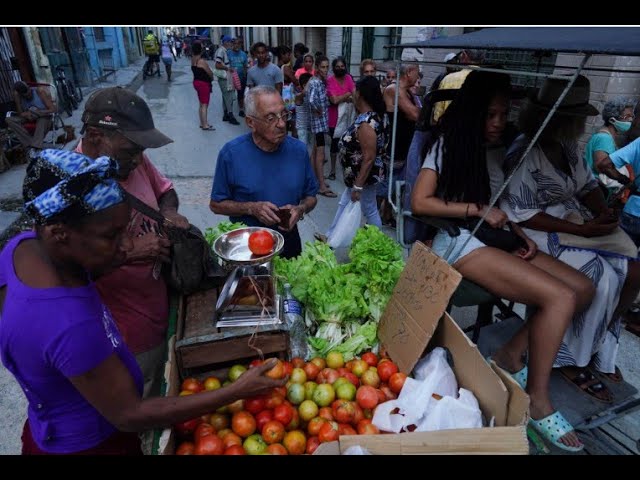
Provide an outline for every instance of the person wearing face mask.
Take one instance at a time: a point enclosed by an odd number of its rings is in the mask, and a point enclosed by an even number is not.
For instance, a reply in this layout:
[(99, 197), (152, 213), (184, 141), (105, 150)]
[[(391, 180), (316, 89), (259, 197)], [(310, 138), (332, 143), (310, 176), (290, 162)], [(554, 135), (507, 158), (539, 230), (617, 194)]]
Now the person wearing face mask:
[[(633, 111), (634, 103), (626, 98), (621, 97), (617, 97), (606, 102), (602, 110), (602, 117), (605, 123), (597, 132), (593, 134), (586, 146), (584, 156), (586, 164), (590, 167), (594, 175), (607, 190), (608, 195), (613, 194), (622, 188), (623, 184), (611, 178), (598, 169), (597, 164), (610, 154), (617, 150), (620, 146), (617, 141), (616, 137), (627, 132), (631, 126), (631, 122), (634, 118)], [(622, 165), (619, 170), (621, 174), (629, 177), (630, 173), (626, 166)]]
[(353, 103), (353, 93), (355, 90), (355, 83), (352, 77), (347, 73), (346, 62), (344, 58), (340, 56), (332, 60), (332, 67), (333, 75), (327, 78), (327, 94), (330, 104), (328, 110), (328, 119), (329, 133), (332, 138), (330, 152), (331, 167), (330, 172), (327, 178), (330, 180), (336, 180), (336, 164), (338, 149), (339, 138), (334, 138), (334, 134), (338, 121), (338, 117), (339, 105), (346, 102)]
[[(168, 288), (163, 277), (158, 272), (163, 262), (169, 261), (171, 242), (163, 234), (155, 221), (132, 209), (127, 232), (133, 244), (118, 267), (98, 278), (95, 285), (103, 301), (113, 316), (127, 346), (135, 356), (144, 376), (144, 397), (159, 393), (164, 371), (164, 361), (167, 347), (165, 339), (168, 326), (169, 306)], [(179, 213), (179, 199), (171, 181), (158, 171), (147, 155), (147, 149), (159, 148), (174, 141), (155, 128), (152, 114), (146, 102), (136, 94), (122, 87), (111, 87), (98, 90), (87, 100), (82, 117), (82, 139), (75, 151), (93, 159), (103, 156), (114, 158), (118, 163), (117, 181), (123, 189), (157, 210), (178, 228), (189, 228), (189, 220)]]

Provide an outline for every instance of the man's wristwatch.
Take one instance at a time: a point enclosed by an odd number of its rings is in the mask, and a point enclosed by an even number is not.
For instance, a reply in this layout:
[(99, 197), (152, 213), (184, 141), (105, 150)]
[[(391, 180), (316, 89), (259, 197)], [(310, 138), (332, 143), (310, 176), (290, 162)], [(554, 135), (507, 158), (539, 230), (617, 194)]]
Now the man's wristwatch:
[(353, 190), (357, 192), (361, 192), (363, 191), (363, 187), (358, 186), (354, 184), (352, 188)]

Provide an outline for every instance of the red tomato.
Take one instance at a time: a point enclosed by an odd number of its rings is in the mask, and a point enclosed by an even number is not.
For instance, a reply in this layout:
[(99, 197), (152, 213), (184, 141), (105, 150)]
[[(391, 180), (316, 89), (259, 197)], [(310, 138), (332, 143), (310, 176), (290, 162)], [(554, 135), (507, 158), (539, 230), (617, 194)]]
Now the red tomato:
[(274, 242), (273, 237), (268, 231), (264, 230), (259, 230), (249, 235), (249, 248), (252, 253), (256, 255), (266, 255), (270, 254), (273, 250), (274, 246)]
[(281, 444), (279, 443), (275, 443), (269, 445), (266, 450), (269, 454), (274, 455), (287, 455), (289, 454), (285, 447)]
[(194, 439), (197, 441), (198, 438), (204, 436), (216, 434), (216, 430), (215, 429), (211, 424), (205, 423), (201, 423), (196, 429), (194, 433)]
[(358, 388), (356, 395), (356, 400), (359, 405), (364, 409), (371, 409), (376, 407), (379, 402), (379, 398), (376, 389), (370, 386), (365, 385)]
[(316, 436), (312, 436), (308, 438), (307, 439), (306, 451), (305, 453), (311, 455), (309, 454), (313, 454), (320, 444), (320, 439)]
[(180, 436), (185, 437), (190, 436), (201, 422), (201, 418), (199, 417), (194, 419), (188, 420), (174, 425), (174, 429), (177, 431)]
[(407, 375), (401, 372), (393, 373), (389, 379), (389, 387), (391, 391), (397, 394), (401, 391), (406, 380)]
[(203, 385), (198, 379), (191, 377), (184, 380), (181, 385), (181, 391), (191, 391), (197, 393), (205, 389)]
[(195, 455), (222, 455), (224, 452), (224, 448), (223, 441), (215, 434), (211, 435), (207, 435), (196, 439), (195, 450)]
[(256, 430), (257, 426), (256, 421), (252, 415), (248, 412), (244, 411), (241, 411), (234, 414), (232, 418), (232, 431), (241, 437), (245, 438), (253, 434)]
[(338, 424), (334, 421), (329, 421), (322, 425), (320, 429), (318, 437), (321, 443), (329, 442), (333, 441), (338, 440), (339, 434), (339, 428)]
[(371, 419), (365, 419), (358, 422), (357, 426), (357, 430), (359, 435), (364, 435), (379, 434), (380, 432), (378, 428), (371, 423)]
[(256, 420), (256, 427), (258, 432), (262, 432), (262, 430), (265, 424), (270, 421), (273, 420), (273, 410), (263, 410), (257, 414), (255, 418)]
[(243, 442), (240, 436), (232, 432), (230, 432), (226, 434), (222, 436), (221, 436), (225, 450), (232, 446), (242, 446)]
[(232, 445), (225, 449), (224, 454), (225, 455), (246, 455), (246, 453), (242, 445)]
[(255, 396), (257, 397), (252, 397), (245, 399), (244, 406), (245, 410), (249, 412), (254, 415), (257, 415), (260, 411), (264, 410), (266, 402), (264, 396)]
[(276, 420), (272, 420), (265, 424), (262, 430), (262, 436), (265, 442), (268, 444), (280, 443), (283, 439), (285, 435), (285, 428), (283, 424)]
[(390, 378), (394, 373), (398, 372), (398, 368), (396, 364), (390, 361), (385, 361), (387, 362), (382, 362), (378, 364), (377, 369), (379, 377), (382, 382), (388, 382)]
[(284, 425), (288, 425), (293, 419), (293, 409), (290, 405), (282, 403), (284, 404), (276, 406), (274, 410), (273, 419), (278, 421)]
[(361, 357), (361, 359), (365, 361), (370, 366), (376, 366), (378, 362), (378, 359), (376, 355), (372, 352), (365, 352)]
[(176, 450), (175, 454), (178, 455), (193, 455), (195, 450), (195, 446), (192, 442), (186, 441), (180, 444)]

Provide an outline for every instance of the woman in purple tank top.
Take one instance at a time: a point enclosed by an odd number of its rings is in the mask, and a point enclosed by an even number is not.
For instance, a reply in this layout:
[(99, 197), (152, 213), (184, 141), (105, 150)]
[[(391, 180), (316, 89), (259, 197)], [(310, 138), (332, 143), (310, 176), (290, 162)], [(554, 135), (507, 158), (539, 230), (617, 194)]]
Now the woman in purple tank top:
[(126, 233), (131, 213), (123, 192), (114, 176), (118, 166), (115, 160), (104, 157), (93, 160), (71, 151), (43, 150), (28, 166), (24, 183), (25, 212), (34, 220), (34, 231), (21, 233), (8, 242), (0, 256), (0, 359), (20, 385), (28, 401), (28, 418), (23, 431), (23, 454), (142, 454), (136, 432), (171, 425), (198, 417), (239, 399), (264, 393), (284, 384), (285, 380), (273, 380), (262, 374), (275, 365), (273, 361), (248, 371), (241, 379), (226, 387), (192, 396), (142, 399), (143, 377), (133, 355), (128, 350), (108, 310), (102, 302), (93, 283), (95, 278), (124, 260), (132, 244)]

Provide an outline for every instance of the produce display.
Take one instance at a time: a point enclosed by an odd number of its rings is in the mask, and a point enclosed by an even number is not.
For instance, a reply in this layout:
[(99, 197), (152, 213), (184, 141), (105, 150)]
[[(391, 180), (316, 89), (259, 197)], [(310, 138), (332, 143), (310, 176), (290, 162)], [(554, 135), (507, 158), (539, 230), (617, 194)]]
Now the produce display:
[(307, 242), (301, 255), (289, 260), (278, 258), (274, 259), (275, 273), (282, 282), (291, 284), (293, 295), (306, 306), (306, 324), (309, 335), (307, 339), (310, 355), (324, 357), (330, 350), (340, 351), (348, 361), (361, 352), (371, 349), (377, 344), (377, 325), (404, 266), (402, 249), (398, 243), (373, 226), (366, 226), (359, 229), (353, 241), (349, 254), (350, 263), (339, 264), (334, 253), (325, 242)]
[[(335, 441), (342, 435), (377, 434), (381, 432), (370, 422), (376, 408), (380, 403), (397, 398), (407, 378), (389, 358), (380, 358), (370, 351), (347, 362), (339, 351), (330, 351), (326, 358), (316, 357), (307, 362), (300, 358), (294, 358), (291, 362), (281, 361), (266, 374), (274, 378), (290, 378), (286, 386), (276, 388), (269, 394), (240, 400), (201, 417), (174, 425), (178, 438), (176, 455), (249, 455), (263, 454), (286, 455), (312, 454), (321, 443)], [(182, 382), (180, 395), (197, 394), (202, 391), (216, 389), (239, 378), (247, 369), (261, 364), (255, 359), (249, 366), (235, 365), (230, 369), (226, 380), (210, 376), (204, 379), (188, 378)]]

